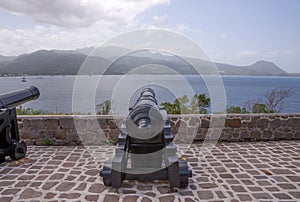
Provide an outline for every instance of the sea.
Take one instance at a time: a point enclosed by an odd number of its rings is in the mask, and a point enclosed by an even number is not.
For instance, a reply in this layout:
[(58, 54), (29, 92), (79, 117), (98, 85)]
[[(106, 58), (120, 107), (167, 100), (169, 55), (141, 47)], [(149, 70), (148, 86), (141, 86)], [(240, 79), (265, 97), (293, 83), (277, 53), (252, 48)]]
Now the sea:
[[(96, 105), (108, 100), (126, 103), (123, 107), (123, 109), (133, 104), (141, 91), (145, 87), (150, 87), (154, 89), (159, 102), (173, 102), (175, 98), (185, 95), (191, 96), (195, 94), (205, 93), (209, 98), (219, 100), (220, 105), (224, 104), (228, 107), (233, 106), (237, 106), (246, 107), (249, 100), (262, 100), (267, 92), (273, 89), (294, 89), (293, 95), (285, 100), (285, 106), (281, 113), (300, 113), (300, 77), (286, 77), (282, 76), (278, 77), (264, 76), (221, 76), (216, 79), (211, 76), (200, 76), (190, 75), (184, 76), (164, 75), (160, 76), (150, 75), (129, 75), (125, 76), (117, 75), (93, 76), (92, 75), (82, 76), (75, 76), (37, 76), (15, 77), (0, 77), (0, 94), (4, 94), (26, 88), (31, 86), (35, 86), (39, 88), (41, 94), (39, 99), (22, 104), (24, 108), (32, 108), (36, 110), (42, 110), (51, 113), (57, 114), (68, 113), (94, 113)], [(80, 102), (80, 107), (73, 107)]]

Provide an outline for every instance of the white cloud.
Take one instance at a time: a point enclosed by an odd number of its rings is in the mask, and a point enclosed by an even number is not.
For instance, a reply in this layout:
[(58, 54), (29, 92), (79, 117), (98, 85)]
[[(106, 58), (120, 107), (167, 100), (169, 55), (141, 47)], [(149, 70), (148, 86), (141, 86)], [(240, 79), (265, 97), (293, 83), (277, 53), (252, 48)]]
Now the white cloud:
[(14, 30), (0, 29), (0, 45), (1, 55), (16, 55), (35, 51), (39, 49), (71, 49), (98, 45), (102, 42), (119, 34), (130, 30), (136, 27), (135, 21), (137, 16), (147, 10), (156, 5), (169, 4), (171, 0), (126, 0), (107, 0), (103, 1), (93, 0), (38, 0), (25, 0), (21, 1), (15, 0), (1, 0), (0, 7), (10, 11), (19, 15), (27, 16), (38, 22), (35, 27), (31, 28)]
[(168, 19), (167, 14), (163, 14), (165, 15), (158, 16), (154, 16), (153, 19), (153, 25), (156, 26), (160, 27), (163, 26), (167, 26), (168, 24)]
[(103, 20), (118, 24), (122, 23), (126, 24), (134, 19), (139, 14), (156, 5), (169, 4), (171, 0), (136, 0), (138, 1), (130, 0), (75, 0), (38, 0), (2, 0), (0, 3), (0, 7), (16, 13), (22, 14), (30, 17), (35, 21), (39, 23), (44, 23), (64, 27), (86, 27)]

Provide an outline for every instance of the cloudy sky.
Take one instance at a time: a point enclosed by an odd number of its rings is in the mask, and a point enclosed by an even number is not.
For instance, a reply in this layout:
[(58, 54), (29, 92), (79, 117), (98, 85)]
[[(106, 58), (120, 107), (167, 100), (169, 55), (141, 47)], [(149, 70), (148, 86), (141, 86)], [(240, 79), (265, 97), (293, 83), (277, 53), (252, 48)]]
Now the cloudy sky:
[(229, 0), (135, 0), (14, 0), (0, 0), (0, 55), (17, 55), (31, 52), (41, 49), (73, 49), (99, 45), (106, 40), (126, 32), (143, 28), (158, 28), (167, 29), (182, 33), (194, 41), (207, 52), (212, 59), (217, 62), (224, 62), (237, 65), (249, 65), (259, 60), (270, 60), (289, 72), (300, 72), (300, 0), (253, 0), (249, 1)]

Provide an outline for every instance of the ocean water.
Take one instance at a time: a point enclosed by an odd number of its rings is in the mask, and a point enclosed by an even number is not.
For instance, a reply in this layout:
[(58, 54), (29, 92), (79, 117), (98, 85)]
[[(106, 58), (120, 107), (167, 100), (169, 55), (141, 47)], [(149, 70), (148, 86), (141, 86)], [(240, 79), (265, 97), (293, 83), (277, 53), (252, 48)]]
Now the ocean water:
[[(192, 95), (188, 92), (201, 93), (206, 93), (209, 97), (213, 97), (222, 101), (228, 106), (244, 106), (248, 100), (262, 98), (267, 91), (276, 88), (293, 88), (296, 92), (285, 101), (287, 105), (283, 112), (290, 113), (300, 113), (300, 77), (290, 77), (236, 76), (222, 76), (220, 79), (224, 85), (225, 97), (211, 90), (215, 87), (212, 81), (208, 87), (201, 76), (186, 76), (182, 77), (170, 76), (136, 76), (132, 75), (127, 77), (121, 76), (103, 76), (99, 82), (99, 76), (84, 76), (83, 82), (79, 83), (80, 87), (74, 88), (75, 84), (76, 76), (26, 76), (26, 82), (22, 82), (22, 77), (0, 77), (0, 94), (2, 94), (23, 89), (32, 85), (36, 86), (40, 89), (41, 95), (38, 100), (28, 102), (22, 107), (31, 107), (38, 110), (42, 110), (54, 113), (63, 113), (80, 112), (84, 113), (91, 112), (95, 109), (95, 105), (107, 100), (121, 100), (129, 105), (133, 103), (141, 90), (141, 86), (150, 86), (156, 91), (156, 95), (159, 102), (163, 102), (167, 101), (172, 102), (176, 97), (184, 95)], [(75, 92), (76, 98), (80, 100), (81, 106), (75, 110), (72, 106)], [(92, 100), (92, 102), (87, 101)]]

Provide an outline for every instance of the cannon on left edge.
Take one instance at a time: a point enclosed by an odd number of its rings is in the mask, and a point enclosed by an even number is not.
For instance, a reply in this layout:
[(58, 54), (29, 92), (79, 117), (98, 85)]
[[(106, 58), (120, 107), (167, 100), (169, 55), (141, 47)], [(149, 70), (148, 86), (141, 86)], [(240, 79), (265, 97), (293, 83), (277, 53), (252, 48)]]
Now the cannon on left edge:
[(27, 147), (24, 141), (20, 141), (17, 118), (16, 115), (16, 107), (20, 105), (29, 101), (34, 100), (38, 98), (40, 93), (37, 87), (31, 86), (30, 88), (2, 95), (0, 95), (0, 163), (5, 161), (6, 156), (10, 156), (11, 160), (17, 160), (25, 157), (26, 151), (27, 151)]

